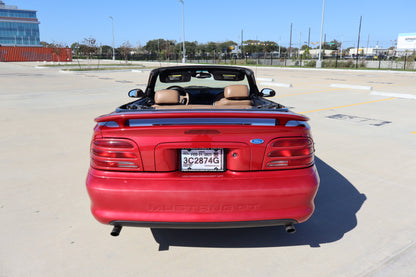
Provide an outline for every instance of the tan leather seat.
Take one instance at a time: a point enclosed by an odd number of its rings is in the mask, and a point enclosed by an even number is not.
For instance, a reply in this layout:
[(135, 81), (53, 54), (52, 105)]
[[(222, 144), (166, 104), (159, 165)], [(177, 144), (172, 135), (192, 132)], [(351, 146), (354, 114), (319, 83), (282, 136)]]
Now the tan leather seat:
[(157, 105), (176, 105), (180, 103), (180, 96), (178, 91), (177, 90), (169, 89), (165, 89), (163, 90), (159, 90), (155, 92), (154, 101), (156, 106)]
[(219, 100), (214, 103), (214, 106), (220, 106), (224, 105), (225, 106), (230, 105), (247, 106), (251, 106), (251, 101), (249, 98), (249, 94), (248, 87), (245, 85), (231, 85), (226, 87), (225, 86), (224, 93), (224, 98), (223, 98)]

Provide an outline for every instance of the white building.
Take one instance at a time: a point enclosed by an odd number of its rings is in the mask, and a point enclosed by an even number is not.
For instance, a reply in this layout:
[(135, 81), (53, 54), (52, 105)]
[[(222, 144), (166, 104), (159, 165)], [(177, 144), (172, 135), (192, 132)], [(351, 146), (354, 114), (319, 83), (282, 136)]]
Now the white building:
[[(321, 49), (322, 56), (329, 57), (330, 57), (335, 55), (337, 51), (335, 50)], [(313, 58), (318, 58), (319, 54), (319, 49), (309, 49), (309, 55)], [(302, 55), (306, 51), (304, 50), (300, 50), (299, 54)]]
[(415, 51), (416, 49), (416, 33), (402, 33), (398, 35), (397, 44), (397, 50), (400, 51), (407, 51), (405, 50), (411, 51)]
[[(377, 48), (359, 48), (358, 50), (358, 54), (361, 56), (378, 56), (383, 55), (387, 56), (392, 55), (394, 51), (392, 50), (385, 49), (376, 47)], [(348, 54), (349, 56), (353, 56), (357, 55), (357, 48), (350, 48)]]
[(416, 50), (416, 33), (402, 33), (398, 35), (397, 44), (397, 49), (394, 55), (399, 57), (412, 55)]

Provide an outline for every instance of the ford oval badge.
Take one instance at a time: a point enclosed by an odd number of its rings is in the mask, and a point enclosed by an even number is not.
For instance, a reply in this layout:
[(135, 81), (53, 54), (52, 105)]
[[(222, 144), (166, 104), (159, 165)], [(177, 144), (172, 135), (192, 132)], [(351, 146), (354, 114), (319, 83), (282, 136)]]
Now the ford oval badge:
[(252, 143), (255, 144), (261, 144), (265, 141), (261, 139), (253, 139), (249, 141)]

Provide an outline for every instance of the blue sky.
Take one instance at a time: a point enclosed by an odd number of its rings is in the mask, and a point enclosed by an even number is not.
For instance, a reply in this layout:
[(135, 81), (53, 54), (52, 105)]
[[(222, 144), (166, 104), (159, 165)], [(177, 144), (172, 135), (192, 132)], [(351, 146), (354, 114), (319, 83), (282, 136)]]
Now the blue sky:
[[(91, 36), (97, 40), (98, 44), (111, 45), (111, 15), (114, 19), (115, 45), (118, 46), (127, 41), (134, 45), (145, 45), (148, 40), (159, 38), (182, 41), (182, 4), (177, 0), (140, 0), (98, 1), (76, 0), (56, 1), (2, 0), (7, 5), (14, 5), (21, 9), (37, 10), (40, 23), (40, 35), (42, 41), (64, 43), (69, 45)], [(185, 0), (185, 40), (203, 43), (210, 41), (219, 42), (230, 40), (240, 42), (242, 29), (244, 40), (251, 39), (278, 41), (285, 46), (289, 46), (290, 34), (290, 24), (293, 23), (292, 45), (298, 46), (301, 34), (301, 44), (308, 41), (308, 31), (311, 27), (311, 42), (319, 42), (322, 7), (322, 0), (299, 0), (295, 1), (267, 0), (246, 1), (242, 0)], [(328, 41), (335, 39), (344, 42), (345, 47), (356, 45), (360, 16), (363, 16), (360, 46), (366, 46), (369, 38), (369, 46), (374, 48), (377, 44), (383, 47), (391, 47), (399, 33), (416, 33), (416, 23), (415, 16), (416, 0), (350, 0), (346, 1), (326, 0), (325, 11), (324, 32)]]

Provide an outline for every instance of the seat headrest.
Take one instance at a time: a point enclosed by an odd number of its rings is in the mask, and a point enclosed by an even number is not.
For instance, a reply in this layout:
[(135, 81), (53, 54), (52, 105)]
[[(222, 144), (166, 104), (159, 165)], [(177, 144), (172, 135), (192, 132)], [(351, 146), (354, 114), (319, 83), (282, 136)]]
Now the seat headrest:
[(157, 103), (158, 105), (163, 104), (174, 104), (172, 105), (179, 104), (180, 99), (178, 90), (169, 89), (165, 89), (163, 90), (159, 90), (155, 92), (154, 100), (156, 105)]
[(249, 99), (248, 87), (245, 85), (231, 85), (224, 88), (224, 96), (226, 99), (235, 100), (242, 100)]

